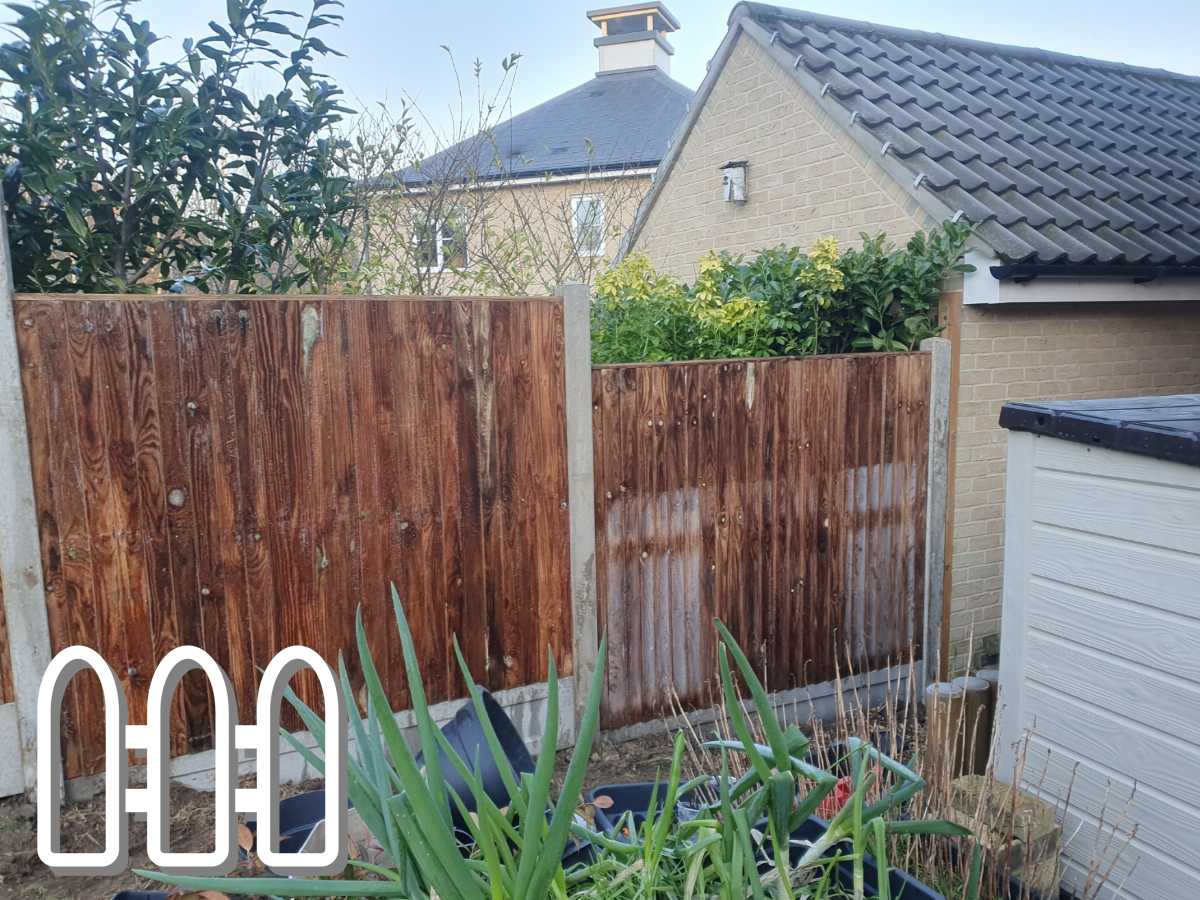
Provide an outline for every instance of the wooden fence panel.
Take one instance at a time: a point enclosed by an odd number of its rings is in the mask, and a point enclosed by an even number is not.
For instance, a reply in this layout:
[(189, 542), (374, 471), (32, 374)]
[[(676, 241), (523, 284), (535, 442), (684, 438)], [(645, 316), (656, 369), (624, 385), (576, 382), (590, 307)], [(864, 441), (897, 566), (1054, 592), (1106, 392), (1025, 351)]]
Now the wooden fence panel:
[[(0, 706), (15, 701), (15, 692), (12, 673), (11, 661), (8, 648), (8, 631), (3, 603), (0, 602)], [(0, 601), (3, 598), (3, 585), (0, 583)]]
[[(96, 647), (113, 666), (129, 697), (131, 721), (144, 721), (147, 685), (159, 658), (182, 642), (202, 646), (229, 672), (241, 710), (252, 711), (258, 670), (289, 643), (312, 645), (329, 661), (354, 644), (354, 615), (360, 603), (376, 660), (397, 708), (409, 703), (388, 592), (394, 582), (406, 604), (432, 701), (465, 693), (451, 647), (456, 633), (479, 681), (496, 689), (545, 680), (548, 646), (565, 674), (571, 671), (562, 305), (558, 300), (279, 297), (159, 298), (19, 294), (15, 303), (53, 649), (76, 642)], [(75, 679), (66, 702), (68, 778), (102, 771), (103, 737), (96, 679)], [(208, 693), (202, 681), (189, 675), (175, 700), (173, 752), (204, 750), (212, 739)], [(302, 697), (316, 703), (315, 679), (304, 673), (296, 681)], [(353, 650), (346, 659), (356, 685), (361, 675)]]
[(603, 723), (609, 728), (653, 718), (668, 709), (672, 689), (686, 705), (707, 705), (713, 697), (715, 668), (714, 615), (725, 621), (774, 690), (826, 681), (850, 662), (858, 672), (920, 654), (928, 442), (929, 353), (911, 353), (596, 367), (593, 372), (597, 551), (598, 621), (611, 640)]

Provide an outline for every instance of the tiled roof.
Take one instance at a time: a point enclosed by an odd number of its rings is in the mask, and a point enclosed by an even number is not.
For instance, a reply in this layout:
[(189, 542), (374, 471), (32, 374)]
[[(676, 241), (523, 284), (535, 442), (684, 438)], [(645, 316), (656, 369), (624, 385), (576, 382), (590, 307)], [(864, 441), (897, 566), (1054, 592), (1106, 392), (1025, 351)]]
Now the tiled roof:
[(1006, 46), (840, 19), (757, 3), (740, 3), (731, 14), (731, 24), (743, 16), (765, 36), (775, 57), (785, 54), (798, 74), (810, 74), (824, 96), (849, 112), (849, 128), (868, 132), (879, 152), (899, 160), (911, 176), (910, 188), (932, 192), (950, 211), (959, 211), (977, 226), (977, 234), (1008, 263), (1175, 266), (1200, 264), (1200, 78), (1031, 49)]
[(489, 135), (476, 136), (442, 151), (401, 175), (406, 183), (419, 184), (431, 177), (441, 179), (452, 172), (473, 178), (517, 178), (658, 166), (674, 132), (685, 113), (694, 93), (655, 67), (604, 73), (579, 86), (493, 127)]

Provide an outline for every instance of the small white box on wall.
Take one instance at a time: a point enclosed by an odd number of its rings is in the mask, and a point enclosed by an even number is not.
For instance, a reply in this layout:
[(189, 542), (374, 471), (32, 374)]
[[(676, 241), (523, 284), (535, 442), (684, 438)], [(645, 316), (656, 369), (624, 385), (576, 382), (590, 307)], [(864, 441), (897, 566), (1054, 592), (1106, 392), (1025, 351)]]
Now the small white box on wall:
[(748, 163), (744, 161), (729, 161), (720, 168), (722, 175), (722, 188), (723, 200), (727, 202), (744, 203), (747, 199), (747, 175)]

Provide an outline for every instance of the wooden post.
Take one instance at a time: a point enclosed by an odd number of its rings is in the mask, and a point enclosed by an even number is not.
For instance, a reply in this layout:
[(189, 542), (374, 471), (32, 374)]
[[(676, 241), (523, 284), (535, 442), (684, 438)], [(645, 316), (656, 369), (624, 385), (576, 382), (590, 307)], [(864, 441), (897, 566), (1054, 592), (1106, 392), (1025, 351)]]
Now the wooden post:
[(944, 338), (930, 338), (921, 342), (920, 350), (931, 353), (928, 459), (925, 578), (925, 607), (923, 641), (924, 675), (926, 684), (939, 680), (941, 670), (948, 662), (943, 657), (941, 637), (943, 620), (947, 615), (943, 575), (947, 526), (946, 515), (948, 494), (949, 438), (951, 371), (951, 342)]
[[(34, 494), (13, 307), (13, 277), (3, 204), (0, 200), (0, 523), (0, 579), (7, 622), (9, 649), (16, 700), (16, 734), (19, 738), (19, 766), (24, 790), (32, 790), (36, 784), (36, 732), (37, 698), (40, 680), (52, 656), (40, 554), (39, 535)], [(10, 734), (0, 733), (0, 787), (12, 790), (18, 759), (4, 758), (16, 749), (9, 741)]]
[(593, 425), (590, 329), (591, 290), (584, 284), (566, 284), (560, 290), (564, 307), (565, 413), (566, 417), (573, 644), (576, 726), (580, 722), (596, 667), (599, 640), (597, 627), (595, 505), (593, 446)]

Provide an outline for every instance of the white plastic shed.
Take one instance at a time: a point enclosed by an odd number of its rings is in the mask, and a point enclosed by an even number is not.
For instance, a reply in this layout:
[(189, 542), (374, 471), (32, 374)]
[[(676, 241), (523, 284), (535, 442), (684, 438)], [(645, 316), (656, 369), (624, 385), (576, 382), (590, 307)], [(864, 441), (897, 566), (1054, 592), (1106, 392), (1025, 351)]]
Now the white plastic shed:
[(1093, 861), (1101, 820), (1112, 824), (1128, 806), (1124, 830), (1138, 826), (1104, 896), (1139, 898), (1200, 898), (1200, 394), (1128, 399), (1008, 404), (1000, 420), (1009, 431), (1000, 685), (999, 749), (1003, 776), (1014, 757), (1005, 751), (1029, 738), (1023, 786), (1060, 802), (1070, 786), (1070, 804), (1065, 810), (1065, 887), (1077, 886)]

